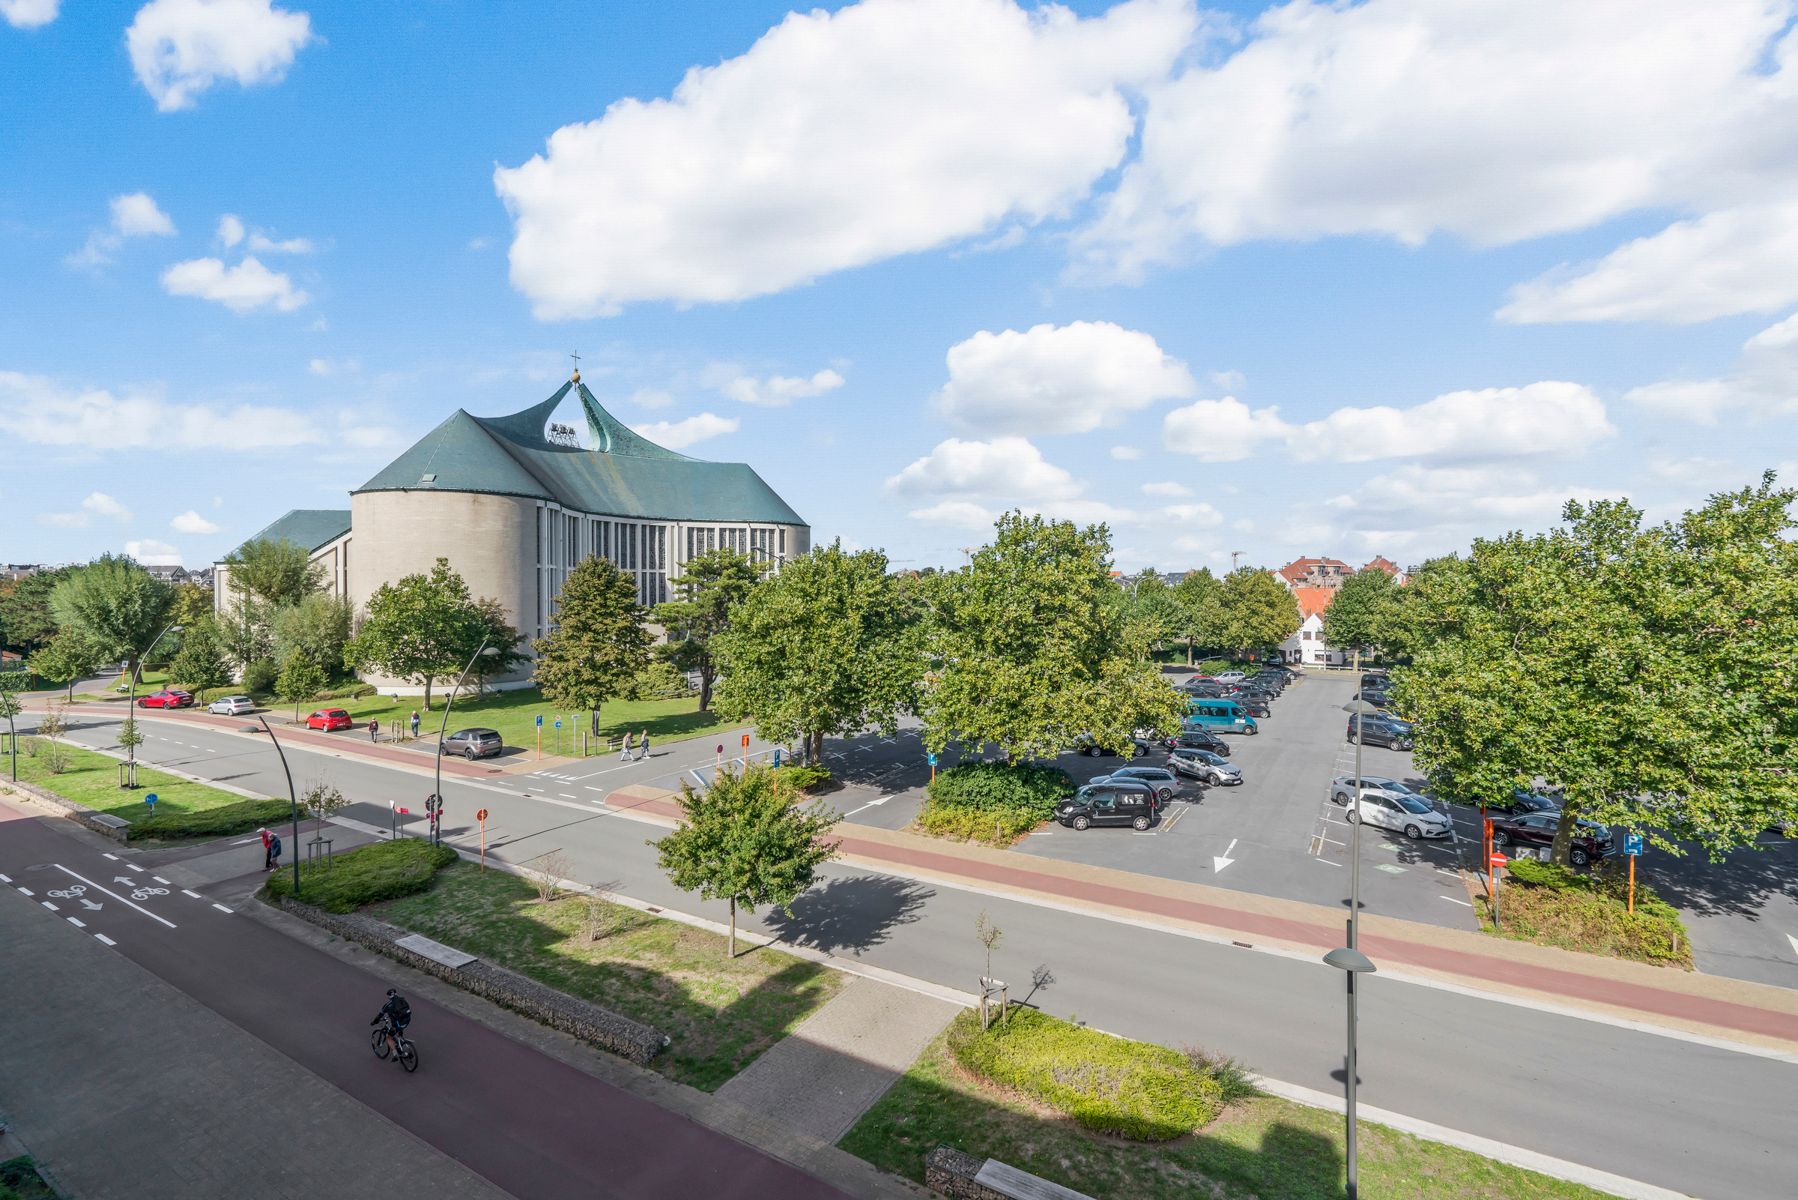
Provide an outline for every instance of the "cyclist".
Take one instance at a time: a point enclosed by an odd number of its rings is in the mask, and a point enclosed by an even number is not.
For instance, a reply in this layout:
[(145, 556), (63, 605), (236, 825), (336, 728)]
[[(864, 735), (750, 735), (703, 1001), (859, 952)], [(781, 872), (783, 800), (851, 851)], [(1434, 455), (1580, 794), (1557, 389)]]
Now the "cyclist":
[(386, 995), (386, 1001), (377, 1015), (370, 1023), (371, 1026), (387, 1021), (386, 1036), (395, 1053), (394, 1061), (398, 1062), (398, 1052), (397, 1035), (408, 1027), (412, 1014), (408, 1001), (395, 988), (388, 988)]

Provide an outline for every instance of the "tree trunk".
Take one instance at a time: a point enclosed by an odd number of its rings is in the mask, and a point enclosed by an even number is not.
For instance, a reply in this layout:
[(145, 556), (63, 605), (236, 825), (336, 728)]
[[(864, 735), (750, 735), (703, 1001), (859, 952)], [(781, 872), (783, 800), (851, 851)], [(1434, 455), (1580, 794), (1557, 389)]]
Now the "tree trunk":
[(736, 956), (735, 944), (736, 922), (736, 899), (733, 895), (729, 902), (730, 908), (730, 915), (728, 945), (728, 957), (732, 958)]
[(590, 736), (596, 739), (600, 736), (599, 709), (596, 707), (590, 710)]
[(700, 684), (699, 711), (703, 713), (709, 711), (713, 686), (715, 679), (715, 669), (707, 665), (703, 665), (699, 668)]
[(1576, 828), (1577, 814), (1564, 807), (1553, 841), (1551, 851), (1551, 859), (1556, 865), (1567, 866), (1571, 845), (1571, 839)]
[(813, 765), (822, 765), (822, 748), (825, 734), (821, 729), (813, 732), (811, 736), (811, 761)]
[(431, 708), (432, 685), (433, 679), (431, 675), (427, 673), (424, 677), (424, 711), (429, 712)]
[(1190, 668), (1194, 663), (1194, 639), (1191, 637), (1186, 638), (1187, 664)]

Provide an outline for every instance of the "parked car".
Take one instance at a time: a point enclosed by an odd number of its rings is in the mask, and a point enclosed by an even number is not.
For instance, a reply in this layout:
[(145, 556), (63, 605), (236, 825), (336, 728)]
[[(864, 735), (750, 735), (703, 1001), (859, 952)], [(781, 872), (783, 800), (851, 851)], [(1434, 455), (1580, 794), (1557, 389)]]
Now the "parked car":
[(307, 728), (315, 730), (332, 731), (351, 728), (354, 722), (350, 715), (341, 708), (316, 710), (307, 716), (305, 723)]
[[(1514, 845), (1551, 846), (1562, 816), (1559, 810), (1542, 810), (1521, 815), (1492, 817), (1493, 843), (1500, 847)], [(1603, 858), (1614, 850), (1614, 841), (1610, 829), (1596, 822), (1580, 819), (1577, 824), (1569, 849), (1569, 861), (1575, 866), (1584, 866), (1594, 860)]]
[(1191, 725), (1184, 728), (1180, 734), (1164, 740), (1164, 747), (1171, 751), (1179, 749), (1194, 749), (1205, 750), (1227, 758), (1230, 752), (1228, 743), (1201, 726)]
[(1351, 804), (1347, 815), (1350, 822), (1359, 820), (1371, 825), (1399, 831), (1412, 840), (1449, 837), (1452, 830), (1451, 820), (1415, 794), (1396, 795), (1364, 790), (1359, 804)]
[[(1361, 787), (1363, 794), (1378, 794), (1390, 798), (1403, 796), (1422, 797), (1403, 783), (1386, 777), (1372, 777), (1362, 776)], [(1331, 787), (1331, 800), (1338, 805), (1347, 805), (1353, 798), (1355, 791), (1355, 777), (1345, 775), (1333, 779)]]
[(1153, 790), (1148, 783), (1126, 780), (1090, 783), (1080, 788), (1074, 796), (1058, 803), (1054, 818), (1063, 825), (1081, 831), (1095, 825), (1128, 825), (1141, 832), (1154, 825), (1160, 806)]
[(208, 706), (209, 713), (235, 716), (254, 712), (257, 706), (248, 696), (230, 696), (214, 700)]
[[(1083, 734), (1076, 740), (1076, 751), (1090, 757), (1110, 757), (1119, 756), (1119, 749), (1099, 744), (1089, 734)], [(1152, 747), (1149, 739), (1138, 735), (1132, 735), (1133, 756), (1141, 756), (1149, 753)]]
[(1406, 751), (1412, 749), (1414, 742), (1414, 728), (1411, 724), (1388, 713), (1352, 715), (1348, 718), (1346, 738), (1352, 745), (1359, 737), (1364, 744), (1384, 746), (1395, 750)]
[(1208, 784), (1220, 786), (1232, 786), (1242, 784), (1243, 778), (1240, 767), (1209, 751), (1193, 748), (1179, 748), (1169, 755), (1168, 766), (1174, 773), (1197, 779)]
[(1091, 782), (1130, 781), (1141, 781), (1152, 786), (1158, 799), (1163, 805), (1180, 791), (1181, 781), (1173, 771), (1165, 767), (1151, 766), (1124, 766), (1107, 775), (1096, 778)]
[(1235, 698), (1239, 706), (1252, 717), (1261, 718), (1271, 717), (1271, 699), (1264, 694), (1251, 691), (1241, 694)]
[(1354, 699), (1370, 704), (1382, 709), (1390, 709), (1392, 702), (1391, 694), (1388, 690), (1363, 688), (1356, 693)]
[(1235, 699), (1207, 698), (1200, 697), (1189, 701), (1186, 725), (1199, 725), (1216, 730), (1254, 735), (1258, 733), (1258, 727), (1254, 719), (1244, 712)]
[(1372, 688), (1379, 689), (1387, 689), (1390, 685), (1390, 678), (1387, 672), (1383, 670), (1370, 670), (1363, 672), (1360, 678), (1360, 687), (1364, 689)]
[(443, 744), (443, 753), (447, 755), (459, 754), (468, 760), (496, 756), (503, 752), (503, 742), (499, 732), (481, 727), (459, 730), (445, 738)]
[(193, 705), (193, 698), (189, 693), (176, 689), (167, 689), (136, 698), (137, 707), (169, 709), (189, 707)]
[(1247, 678), (1246, 674), (1241, 671), (1226, 671), (1218, 674), (1212, 677), (1217, 681), (1227, 683), (1237, 683), (1242, 681)]
[(1508, 798), (1497, 802), (1488, 802), (1487, 812), (1518, 816), (1536, 812), (1551, 811), (1560, 812), (1563, 803), (1556, 797), (1523, 789), (1515, 789)]

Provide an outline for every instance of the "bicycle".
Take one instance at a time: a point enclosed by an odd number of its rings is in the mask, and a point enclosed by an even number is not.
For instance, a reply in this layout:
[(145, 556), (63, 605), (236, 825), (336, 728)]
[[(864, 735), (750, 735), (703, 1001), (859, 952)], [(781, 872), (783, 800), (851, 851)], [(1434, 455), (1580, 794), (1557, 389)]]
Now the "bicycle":
[(391, 1052), (396, 1054), (400, 1065), (409, 1073), (416, 1071), (418, 1063), (415, 1047), (394, 1024), (391, 1019), (385, 1019), (371, 1033), (371, 1048), (376, 1057), (385, 1061)]

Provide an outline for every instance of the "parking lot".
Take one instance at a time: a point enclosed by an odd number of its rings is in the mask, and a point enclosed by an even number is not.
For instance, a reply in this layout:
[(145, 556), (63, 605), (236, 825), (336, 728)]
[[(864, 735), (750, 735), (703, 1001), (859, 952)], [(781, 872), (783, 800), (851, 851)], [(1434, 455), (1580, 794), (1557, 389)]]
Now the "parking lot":
[[(1354, 829), (1328, 797), (1331, 779), (1353, 773), (1354, 749), (1344, 738), (1348, 717), (1341, 709), (1357, 689), (1349, 674), (1313, 671), (1287, 688), (1253, 737), (1230, 735), (1231, 761), (1243, 768), (1242, 786), (1205, 788), (1189, 780), (1156, 827), (1140, 834), (1128, 828), (1095, 828), (1080, 832), (1050, 823), (1015, 846), (1021, 852), (1346, 908), (1348, 851)], [(1465, 810), (1450, 809), (1458, 829), (1453, 839), (1410, 841), (1402, 835), (1368, 826), (1362, 836), (1362, 911), (1469, 929), (1477, 927), (1458, 868), (1469, 837), (1477, 848), (1477, 820)], [(833, 744), (828, 763), (847, 786), (829, 797), (852, 822), (903, 829), (916, 817), (930, 769), (915, 729), (902, 729), (895, 738), (871, 736)], [(1363, 751), (1363, 774), (1417, 782), (1408, 753), (1367, 746)], [(1117, 767), (1122, 760), (1068, 755), (1058, 761), (1079, 783)], [(1136, 761), (1155, 766), (1167, 760), (1159, 751)]]

